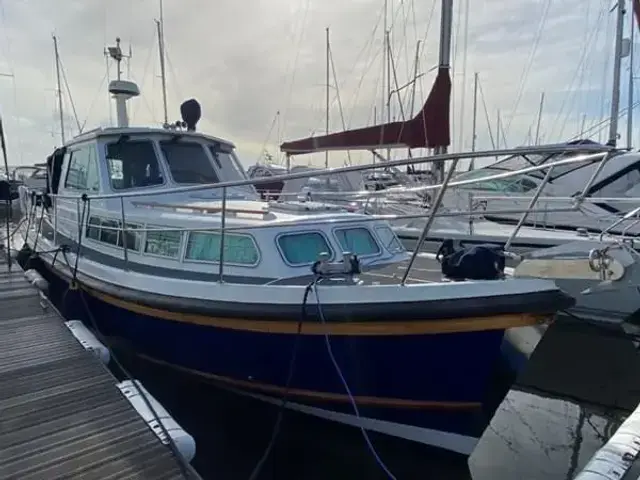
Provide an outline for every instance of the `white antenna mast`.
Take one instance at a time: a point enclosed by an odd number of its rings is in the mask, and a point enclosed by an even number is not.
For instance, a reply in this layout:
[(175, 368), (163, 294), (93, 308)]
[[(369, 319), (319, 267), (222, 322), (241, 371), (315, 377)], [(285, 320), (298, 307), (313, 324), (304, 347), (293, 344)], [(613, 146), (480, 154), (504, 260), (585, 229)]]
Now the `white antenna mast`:
[(131, 58), (123, 54), (120, 45), (120, 37), (116, 39), (116, 46), (111, 47), (107, 47), (107, 54), (116, 62), (117, 74), (117, 80), (109, 82), (109, 92), (114, 96), (116, 103), (116, 111), (118, 122), (118, 127), (124, 128), (129, 126), (129, 122), (126, 105), (127, 100), (140, 94), (138, 87), (133, 81), (121, 80), (121, 63), (124, 58)]

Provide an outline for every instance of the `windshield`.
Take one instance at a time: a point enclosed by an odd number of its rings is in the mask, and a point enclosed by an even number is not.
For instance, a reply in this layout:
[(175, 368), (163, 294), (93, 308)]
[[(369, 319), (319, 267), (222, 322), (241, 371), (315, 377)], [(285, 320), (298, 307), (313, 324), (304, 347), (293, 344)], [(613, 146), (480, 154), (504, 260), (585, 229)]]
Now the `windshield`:
[[(521, 154), (512, 155), (488, 166), (474, 171), (475, 172), (484, 172), (488, 170), (495, 170), (488, 174), (494, 175), (496, 171), (514, 171), (539, 166), (589, 154), (595, 152), (587, 147), (582, 151), (575, 151), (563, 153)], [(600, 161), (602, 158), (596, 158), (591, 162), (579, 162), (563, 165), (554, 166), (550, 180), (551, 182), (560, 176), (594, 162)], [(542, 169), (526, 174), (532, 177), (543, 179), (548, 170)], [(476, 178), (478, 177), (468, 177), (464, 176), (474, 172), (468, 172), (460, 176), (459, 179)]]
[[(215, 163), (220, 175), (220, 181), (227, 182), (246, 180), (248, 177), (234, 153), (230, 147), (223, 144), (210, 144), (207, 147)], [(233, 188), (249, 194), (256, 195), (256, 191), (253, 185), (241, 185)]]
[(174, 181), (179, 184), (203, 184), (218, 183), (220, 180), (213, 167), (202, 144), (195, 142), (168, 140), (170, 141), (160, 141), (160, 147), (169, 167), (170, 172)]

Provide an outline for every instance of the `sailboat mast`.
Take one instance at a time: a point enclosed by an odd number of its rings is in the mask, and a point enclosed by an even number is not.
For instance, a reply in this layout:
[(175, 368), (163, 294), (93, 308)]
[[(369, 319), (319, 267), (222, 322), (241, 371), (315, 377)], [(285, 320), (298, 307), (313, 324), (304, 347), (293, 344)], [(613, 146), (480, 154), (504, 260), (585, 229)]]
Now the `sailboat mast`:
[(632, 150), (633, 144), (632, 140), (633, 118), (634, 90), (634, 35), (636, 26), (633, 11), (630, 15), (630, 35), (629, 66), (628, 89), (627, 123), (627, 147)]
[(535, 138), (535, 146), (539, 145), (540, 135), (540, 130), (542, 114), (544, 105), (545, 94), (546, 93), (542, 92), (540, 102), (537, 120)]
[[(410, 119), (414, 117), (416, 91), (419, 75), (419, 58), (421, 42), (419, 39), (416, 44), (416, 48), (414, 62), (413, 83), (411, 91), (410, 104), (410, 109), (409, 114), (407, 118)], [(407, 154), (410, 159), (412, 156), (412, 152), (410, 146), (407, 150)]]
[[(474, 75), (473, 103), (472, 129), (472, 140), (471, 151), (475, 152), (476, 148), (477, 136), (477, 107), (478, 87), (479, 77), (477, 71)], [(473, 159), (470, 161), (473, 162)]]
[(618, 0), (617, 5), (617, 20), (615, 44), (613, 86), (611, 106), (609, 137), (607, 144), (611, 146), (616, 146), (618, 134), (618, 124), (620, 97), (621, 58), (622, 56), (623, 32), (623, 28), (625, 9), (625, 0)]
[[(385, 53), (387, 61), (386, 64), (386, 75), (387, 95), (386, 99), (387, 119), (387, 123), (391, 123), (391, 104), (390, 104), (392, 95), (391, 84), (391, 57), (390, 32), (387, 30), (385, 33), (385, 41), (386, 49)], [(391, 159), (391, 149), (387, 147), (386, 157), (387, 161)]]
[(53, 38), (55, 59), (56, 70), (57, 84), (58, 108), (59, 118), (61, 133), (61, 139), (63, 145), (65, 142), (65, 131), (63, 117), (63, 109), (62, 94), (61, 83), (60, 64), (57, 38), (54, 34), (52, 37)]
[[(453, 9), (453, 0), (442, 0), (441, 5), (441, 23), (440, 34), (439, 57), (439, 69), (445, 68), (450, 70), (451, 66), (450, 58), (451, 56), (452, 31)], [(433, 162), (433, 172), (437, 183), (443, 182), (444, 177), (444, 172), (445, 166), (444, 161)], [(443, 154), (447, 153), (447, 146), (440, 146), (433, 149), (435, 154)]]
[[(329, 133), (329, 120), (330, 116), (329, 112), (330, 106), (330, 96), (329, 92), (330, 86), (330, 31), (328, 26), (326, 29), (326, 87), (325, 120), (325, 134), (328, 135)], [(329, 169), (329, 152), (327, 149), (325, 152), (325, 168)]]
[(160, 63), (161, 75), (162, 91), (163, 103), (164, 125), (168, 124), (168, 114), (167, 105), (166, 84), (165, 60), (164, 41), (164, 34), (163, 11), (163, 1), (159, 0), (160, 12), (160, 20), (156, 20), (159, 49)]

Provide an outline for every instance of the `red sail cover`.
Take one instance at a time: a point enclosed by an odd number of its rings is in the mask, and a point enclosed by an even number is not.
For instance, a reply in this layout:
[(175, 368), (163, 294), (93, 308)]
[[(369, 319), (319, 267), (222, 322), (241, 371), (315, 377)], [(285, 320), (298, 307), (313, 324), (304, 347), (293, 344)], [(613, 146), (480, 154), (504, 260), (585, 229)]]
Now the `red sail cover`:
[(304, 154), (330, 150), (371, 150), (381, 148), (399, 148), (403, 147), (418, 148), (424, 147), (429, 148), (450, 146), (449, 109), (450, 111), (451, 81), (448, 68), (442, 67), (438, 71), (433, 87), (421, 111), (413, 118), (407, 121), (394, 122), (321, 136), (307, 138), (283, 143), (280, 147), (282, 152), (292, 155)]

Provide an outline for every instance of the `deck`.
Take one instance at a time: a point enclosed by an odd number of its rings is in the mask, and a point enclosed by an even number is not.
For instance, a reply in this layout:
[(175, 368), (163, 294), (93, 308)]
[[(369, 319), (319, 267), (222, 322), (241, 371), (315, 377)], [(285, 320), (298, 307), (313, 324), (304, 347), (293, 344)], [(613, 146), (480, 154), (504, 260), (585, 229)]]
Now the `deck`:
[(0, 265), (0, 478), (5, 479), (35, 480), (60, 478), (105, 479), (112, 478), (167, 479), (200, 478), (190, 466), (185, 474), (170, 449), (161, 442), (116, 387), (117, 381), (95, 356), (84, 349), (64, 324), (60, 315), (25, 278), (22, 269), (14, 263), (12, 270), (3, 261)]

